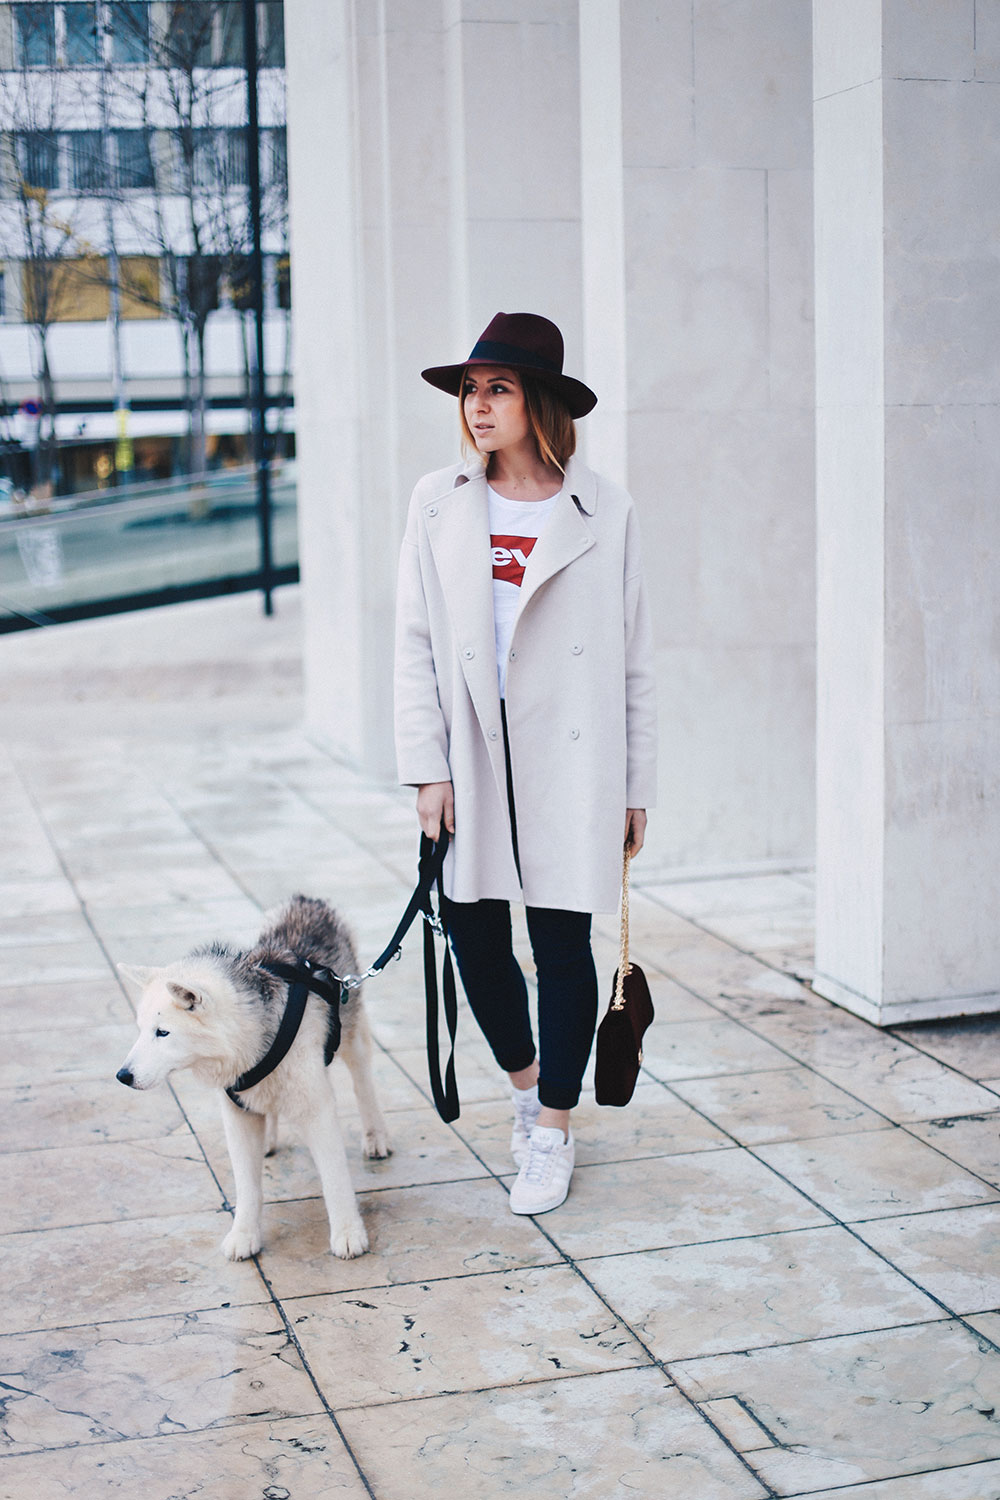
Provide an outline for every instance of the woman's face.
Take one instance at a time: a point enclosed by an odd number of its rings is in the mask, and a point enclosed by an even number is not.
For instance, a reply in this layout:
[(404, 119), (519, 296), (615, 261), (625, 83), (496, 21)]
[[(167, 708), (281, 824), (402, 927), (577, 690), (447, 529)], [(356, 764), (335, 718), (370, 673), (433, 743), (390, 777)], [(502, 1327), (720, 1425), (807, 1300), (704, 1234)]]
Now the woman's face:
[(466, 421), (479, 451), (484, 454), (491, 454), (522, 443), (531, 436), (532, 431), (527, 411), (521, 379), (513, 370), (501, 367), (471, 366), (465, 373), (462, 396)]

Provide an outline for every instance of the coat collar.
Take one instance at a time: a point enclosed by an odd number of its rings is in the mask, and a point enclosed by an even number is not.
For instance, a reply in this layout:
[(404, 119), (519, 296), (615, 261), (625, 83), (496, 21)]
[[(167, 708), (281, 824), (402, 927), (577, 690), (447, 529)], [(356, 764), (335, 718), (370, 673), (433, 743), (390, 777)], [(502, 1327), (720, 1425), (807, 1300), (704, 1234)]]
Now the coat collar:
[[(598, 490), (596, 474), (575, 455), (567, 462), (565, 487), (573, 497), (582, 512), (587, 515), (594, 515), (597, 506)], [(451, 488), (458, 488), (468, 483), (485, 478), (485, 466), (478, 456), (456, 469)]]

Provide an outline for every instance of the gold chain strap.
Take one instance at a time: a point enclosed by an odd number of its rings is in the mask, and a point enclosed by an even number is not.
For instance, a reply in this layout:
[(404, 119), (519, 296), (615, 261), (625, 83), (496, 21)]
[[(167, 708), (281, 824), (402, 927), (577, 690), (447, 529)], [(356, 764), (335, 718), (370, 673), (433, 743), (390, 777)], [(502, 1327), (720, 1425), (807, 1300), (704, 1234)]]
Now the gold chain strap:
[(618, 1011), (624, 1007), (624, 980), (631, 968), (629, 957), (629, 892), (630, 852), (627, 846), (624, 851), (621, 907), (620, 951), (615, 994), (611, 1009)]

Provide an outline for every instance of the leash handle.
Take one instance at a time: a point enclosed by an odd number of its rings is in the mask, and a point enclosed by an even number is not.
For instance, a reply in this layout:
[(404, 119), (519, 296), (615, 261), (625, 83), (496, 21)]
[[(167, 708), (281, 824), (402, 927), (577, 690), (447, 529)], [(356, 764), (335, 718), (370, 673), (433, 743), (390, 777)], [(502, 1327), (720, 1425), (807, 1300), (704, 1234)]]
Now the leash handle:
[[(443, 1121), (450, 1123), (459, 1117), (460, 1109), (455, 1071), (455, 1051), (457, 1027), (457, 998), (453, 964), (448, 937), (446, 902), (443, 891), (442, 870), (448, 843), (448, 833), (442, 822), (437, 844), (422, 834), (420, 844), (418, 894), (425, 894), (421, 909), (427, 919), (424, 924), (424, 966), (427, 1049), (429, 1080), (435, 1107)], [(441, 989), (445, 1019), (450, 1041), (450, 1050), (442, 1080), (439, 1051), (439, 998), (430, 890), (433, 883), (437, 884), (439, 921), (445, 944)]]
[(436, 843), (421, 833), (418, 866), (418, 884), (389, 942), (368, 971), (369, 975), (377, 974), (395, 957), (405, 936), (418, 913), (422, 912), (430, 919), (433, 915), (430, 893), (436, 880), (440, 889), (440, 879), (449, 840), (448, 832), (443, 823)]

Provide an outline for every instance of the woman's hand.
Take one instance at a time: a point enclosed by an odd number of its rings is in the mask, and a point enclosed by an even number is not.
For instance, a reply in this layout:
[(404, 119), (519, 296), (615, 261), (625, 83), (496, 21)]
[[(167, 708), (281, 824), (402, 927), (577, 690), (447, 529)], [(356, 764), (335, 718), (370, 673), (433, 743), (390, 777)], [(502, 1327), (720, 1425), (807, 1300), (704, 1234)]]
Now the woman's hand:
[(449, 834), (453, 835), (455, 830), (454, 817), (454, 799), (453, 784), (449, 781), (421, 784), (418, 789), (416, 805), (420, 827), (425, 835), (436, 842), (439, 838), (442, 821)]
[(647, 824), (647, 817), (645, 809), (628, 809), (626, 814), (625, 837), (625, 846), (633, 857), (640, 851), (643, 846), (645, 832)]

